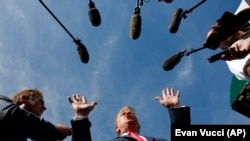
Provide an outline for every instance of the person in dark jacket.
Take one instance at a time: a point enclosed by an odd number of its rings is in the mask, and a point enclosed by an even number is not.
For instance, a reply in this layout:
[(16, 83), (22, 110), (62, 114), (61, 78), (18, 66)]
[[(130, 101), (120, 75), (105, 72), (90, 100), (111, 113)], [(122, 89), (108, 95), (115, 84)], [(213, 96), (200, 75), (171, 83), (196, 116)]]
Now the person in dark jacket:
[[(128, 106), (124, 106), (118, 113), (116, 117), (115, 124), (115, 130), (118, 136), (111, 141), (134, 141), (135, 139), (139, 141), (166, 141), (166, 139), (160, 138), (141, 135), (139, 134), (140, 128), (140, 124), (135, 112), (133, 108)], [(163, 106), (163, 107), (168, 109), (170, 118), (171, 120), (171, 125), (175, 124), (176, 125), (190, 125), (191, 120), (190, 119), (190, 107), (180, 106), (180, 99), (179, 101), (180, 91), (178, 90), (175, 95), (175, 93), (173, 88), (167, 88), (162, 90), (162, 97), (158, 96), (154, 98)], [(135, 134), (140, 138), (134, 137), (134, 133)]]
[[(117, 134), (117, 137), (109, 141), (166, 141), (166, 139), (140, 135), (139, 133), (140, 129), (140, 124), (135, 111), (132, 107), (128, 106), (124, 106), (118, 113), (116, 117), (115, 124), (115, 130)], [(169, 114), (171, 121), (171, 125), (190, 125), (191, 120), (190, 119), (190, 108), (187, 106), (182, 106), (181, 107), (179, 98), (180, 94), (180, 91), (176, 91), (176, 95), (173, 88), (162, 89), (162, 97), (158, 96), (154, 98), (165, 108), (168, 109)], [(90, 136), (90, 130), (86, 130), (86, 132), (82, 132), (82, 136), (80, 135), (78, 136), (80, 141), (80, 138), (85, 136)], [(86, 103), (86, 98), (80, 99), (80, 96), (75, 100), (80, 102), (78, 103)], [(70, 103), (73, 101), (69, 99)], [(83, 131), (82, 128), (81, 130), (77, 130), (79, 131)], [(85, 123), (89, 123), (91, 121), (89, 121)], [(81, 141), (85, 141), (84, 138)], [(93, 103), (89, 105), (94, 105)], [(92, 109), (91, 106), (90, 109)], [(73, 133), (74, 135), (74, 130)]]
[(72, 100), (69, 96), (68, 99), (71, 99), (71, 104), (73, 109), (75, 113), (75, 117), (71, 121), (72, 128), (67, 127), (63, 125), (55, 125), (44, 119), (40, 117), (46, 108), (44, 104), (43, 95), (39, 90), (35, 89), (26, 89), (16, 93), (11, 99), (5, 96), (0, 95), (0, 130), (2, 137), (5, 141), (24, 141), (29, 138), (36, 141), (53, 141), (62, 140), (68, 136), (72, 134), (72, 141), (82, 141), (83, 138), (86, 141), (91, 141), (91, 134), (82, 136), (82, 133), (86, 133), (89, 129), (91, 125), (87, 118), (83, 118), (84, 116), (86, 117), (94, 107), (97, 103), (93, 103), (93, 105), (87, 104), (85, 101), (84, 103), (80, 102), (77, 96), (73, 95)]

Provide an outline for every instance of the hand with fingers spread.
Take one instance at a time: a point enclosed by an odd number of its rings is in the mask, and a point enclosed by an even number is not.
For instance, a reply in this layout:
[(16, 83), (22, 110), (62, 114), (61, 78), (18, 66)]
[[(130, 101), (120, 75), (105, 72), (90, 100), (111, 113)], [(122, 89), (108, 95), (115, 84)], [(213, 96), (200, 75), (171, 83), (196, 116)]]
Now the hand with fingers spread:
[(179, 99), (180, 93), (179, 89), (176, 93), (176, 95), (173, 88), (165, 88), (167, 89), (163, 89), (162, 92), (162, 97), (159, 96), (155, 97), (156, 100), (165, 107), (168, 108), (176, 108), (180, 107), (180, 101)]
[(79, 117), (80, 115), (80, 117), (85, 116), (86, 118), (89, 114), (94, 108), (97, 104), (97, 102), (93, 102), (90, 104), (87, 103), (87, 100), (85, 96), (80, 97), (80, 95), (78, 94), (73, 94), (73, 96), (71, 97), (67, 97), (69, 102), (72, 106), (73, 109), (75, 113), (75, 117)]

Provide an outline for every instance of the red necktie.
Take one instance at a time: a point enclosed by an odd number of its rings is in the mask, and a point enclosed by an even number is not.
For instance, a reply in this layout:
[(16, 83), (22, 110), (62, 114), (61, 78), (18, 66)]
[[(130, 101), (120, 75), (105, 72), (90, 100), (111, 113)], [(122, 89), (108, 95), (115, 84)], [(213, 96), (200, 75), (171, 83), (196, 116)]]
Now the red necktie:
[(144, 139), (137, 134), (132, 132), (129, 132), (128, 135), (134, 138), (138, 141), (144, 141)]

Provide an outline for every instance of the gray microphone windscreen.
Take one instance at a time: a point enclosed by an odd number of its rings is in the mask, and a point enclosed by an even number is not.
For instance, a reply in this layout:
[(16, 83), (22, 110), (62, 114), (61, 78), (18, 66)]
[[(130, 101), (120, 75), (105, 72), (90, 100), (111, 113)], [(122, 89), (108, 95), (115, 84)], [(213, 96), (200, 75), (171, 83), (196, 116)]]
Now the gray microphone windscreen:
[(176, 54), (172, 56), (171, 57), (164, 61), (163, 65), (163, 69), (166, 71), (172, 70), (180, 61), (183, 56), (183, 54)]
[(90, 21), (93, 26), (99, 26), (101, 23), (101, 17), (99, 12), (98, 9), (94, 8), (90, 8), (88, 12), (89, 19)]
[(170, 22), (169, 29), (170, 33), (176, 33), (178, 31), (179, 27), (182, 17), (182, 15), (181, 15), (183, 11), (183, 9), (179, 8), (178, 7), (173, 15), (172, 21)]
[(132, 18), (131, 16), (130, 29), (130, 37), (135, 40), (135, 39), (139, 38), (141, 31), (141, 21), (142, 23), (141, 15), (139, 14), (133, 14)]

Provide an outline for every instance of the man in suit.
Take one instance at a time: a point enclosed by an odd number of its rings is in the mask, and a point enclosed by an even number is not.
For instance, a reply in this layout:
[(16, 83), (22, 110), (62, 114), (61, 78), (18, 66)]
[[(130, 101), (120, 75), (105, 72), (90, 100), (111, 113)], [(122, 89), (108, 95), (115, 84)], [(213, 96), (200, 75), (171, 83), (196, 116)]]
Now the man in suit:
[(0, 126), (1, 140), (8, 141), (24, 141), (26, 138), (30, 138), (43, 140), (47, 139), (56, 140), (62, 140), (67, 137), (67, 134), (68, 128), (57, 128), (56, 126), (49, 122), (43, 119), (41, 119), (37, 116), (33, 114), (32, 113), (20, 108), (19, 106), (13, 103), (11, 99), (5, 96), (1, 95), (0, 96)]
[[(132, 107), (126, 106), (124, 106), (118, 113), (116, 118), (115, 125), (115, 130), (118, 136), (110, 141), (166, 141), (166, 139), (152, 137), (139, 135), (140, 127), (140, 125), (136, 115), (135, 111)], [(190, 125), (191, 120), (190, 119), (190, 108), (185, 106), (180, 106), (180, 102), (179, 98), (180, 94), (180, 91), (176, 91), (176, 95), (173, 88), (162, 89), (162, 97), (158, 96), (154, 98), (164, 107), (168, 109), (169, 114), (171, 121), (171, 125)], [(90, 136), (90, 130), (84, 130), (87, 132), (81, 132), (82, 134), (81, 136), (79, 135), (80, 138), (86, 136)], [(84, 96), (84, 100), (78, 98), (78, 102), (85, 101), (81, 103), (86, 103), (88, 105)], [(82, 128), (81, 130), (77, 130), (79, 131), (83, 131)], [(70, 99), (69, 98), (70, 103), (72, 103)], [(86, 141), (83, 138), (82, 141)], [(94, 105), (93, 103), (89, 105)], [(73, 133), (74, 135), (74, 130)]]
[(75, 117), (71, 121), (72, 129), (69, 128), (63, 125), (54, 125), (48, 121), (41, 118), (40, 117), (45, 109), (43, 98), (43, 94), (39, 90), (35, 89), (27, 89), (18, 92), (13, 96), (12, 100), (4, 96), (0, 96), (0, 126), (1, 138), (7, 141), (23, 141), (28, 139), (26, 138), (31, 138), (32, 140), (41, 141), (51, 141), (62, 140), (68, 136), (72, 134), (72, 130), (73, 130), (72, 141), (91, 141), (91, 137), (90, 134), (82, 135), (82, 133), (88, 133), (89, 129), (91, 125), (87, 117), (90, 112), (94, 107), (97, 103), (87, 104), (86, 100), (79, 98), (79, 95), (73, 95), (72, 98), (68, 97), (69, 100), (75, 113)]
[[(140, 125), (135, 112), (133, 108), (128, 106), (124, 106), (118, 113), (116, 117), (115, 126), (115, 130), (117, 134), (117, 137), (111, 141), (136, 141), (134, 140), (141, 141), (166, 141), (166, 139), (162, 139), (153, 137), (139, 135), (140, 127)], [(190, 111), (189, 107), (184, 107), (180, 106), (180, 102), (179, 97), (180, 93), (179, 89), (175, 95), (175, 93), (173, 88), (162, 89), (162, 97), (158, 96), (154, 98), (164, 107), (168, 109), (170, 118), (171, 120), (171, 124), (191, 125), (190, 124), (191, 120), (190, 119)], [(135, 133), (140, 138), (136, 139), (138, 137), (133, 137)]]

